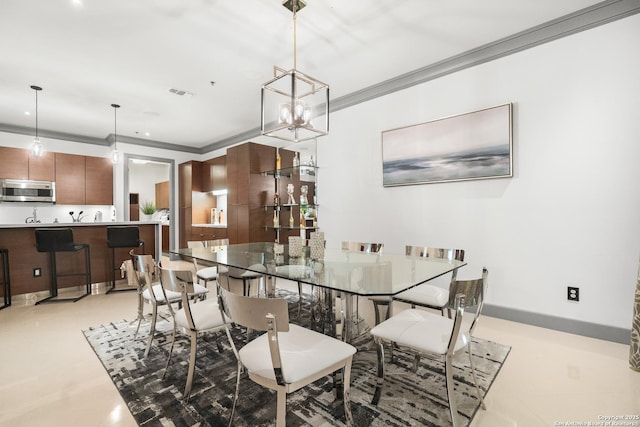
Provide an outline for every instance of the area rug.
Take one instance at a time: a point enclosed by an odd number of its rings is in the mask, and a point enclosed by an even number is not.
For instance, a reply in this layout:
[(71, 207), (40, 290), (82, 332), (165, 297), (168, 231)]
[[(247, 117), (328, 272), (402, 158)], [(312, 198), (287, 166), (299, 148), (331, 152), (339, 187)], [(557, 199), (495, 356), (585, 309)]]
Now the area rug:
[[(182, 401), (188, 366), (189, 340), (179, 335), (171, 364), (163, 380), (162, 376), (168, 355), (171, 326), (169, 321), (159, 320), (153, 346), (148, 357), (143, 358), (148, 332), (148, 324), (141, 327), (138, 338), (134, 339), (135, 326), (124, 320), (91, 328), (83, 332), (140, 426), (184, 426), (227, 426), (233, 399), (237, 362), (224, 334), (207, 334), (200, 337), (191, 398), (187, 404)], [(376, 378), (377, 366), (375, 349), (372, 339), (364, 326), (353, 343), (358, 349), (353, 361), (350, 397), (355, 426), (451, 426), (446, 393), (443, 363), (422, 357), (417, 373), (410, 372), (414, 356), (394, 349), (394, 363), (387, 363), (387, 377), (380, 402), (376, 405), (371, 404)], [(330, 376), (287, 396), (287, 426), (345, 426), (343, 401), (335, 397), (333, 378)], [(275, 424), (276, 408), (276, 394), (242, 377), (234, 426), (266, 426)], [(481, 388), (486, 394), (510, 351), (510, 347), (480, 339), (474, 339), (472, 345), (476, 370)], [(467, 427), (480, 405), (475, 393), (467, 356), (462, 354), (456, 357), (454, 378), (460, 422)], [(292, 322), (309, 323), (308, 313), (297, 316), (297, 301), (291, 301)], [(239, 346), (246, 338), (246, 332), (236, 329), (233, 333)], [(222, 343), (223, 351), (218, 352), (216, 339)]]

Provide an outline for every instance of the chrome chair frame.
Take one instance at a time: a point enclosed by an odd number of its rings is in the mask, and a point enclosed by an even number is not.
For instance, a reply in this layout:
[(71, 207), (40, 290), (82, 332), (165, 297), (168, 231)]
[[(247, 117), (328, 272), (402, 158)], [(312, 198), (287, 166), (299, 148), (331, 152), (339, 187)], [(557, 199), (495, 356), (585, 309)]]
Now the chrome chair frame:
[[(336, 339), (296, 325), (290, 324), (287, 301), (281, 298), (260, 298), (244, 296), (232, 293), (219, 286), (218, 291), (219, 305), (227, 325), (232, 322), (248, 329), (268, 332), (248, 343), (239, 350), (235, 346), (228, 325), (226, 331), (238, 362), (234, 400), (228, 426), (232, 425), (239, 393), (241, 373), (245, 368), (250, 379), (258, 384), (277, 392), (277, 408), (276, 427), (286, 426), (286, 400), (287, 394), (295, 391), (321, 378), (338, 371), (343, 372), (343, 384), (342, 395), (347, 423), (352, 426), (353, 422), (349, 399), (350, 375), (353, 355), (356, 351), (355, 347)], [(300, 342), (309, 342), (325, 351), (299, 351)], [(261, 366), (253, 371), (251, 367), (257, 363)]]
[[(141, 323), (144, 318), (144, 301), (146, 300), (152, 307), (150, 331), (144, 357), (147, 357), (150, 351), (155, 332), (159, 306), (177, 303), (181, 306), (181, 294), (176, 292), (165, 292), (158, 279), (154, 280), (158, 275), (157, 266), (151, 255), (146, 255), (136, 254), (134, 248), (130, 253), (135, 274), (136, 279), (138, 283), (138, 322), (134, 336), (137, 337)], [(209, 291), (204, 287), (197, 285), (192, 298), (201, 298)]]
[[(442, 358), (445, 365), (445, 382), (449, 404), (449, 408), (453, 426), (459, 425), (456, 421), (457, 413), (453, 376), (453, 357), (461, 351), (467, 352), (475, 389), (482, 408), (486, 409), (481, 390), (478, 383), (473, 362), (471, 346), (471, 338), (483, 308), (484, 298), (488, 284), (487, 280), (488, 274), (487, 268), (483, 268), (482, 278), (471, 280), (453, 280), (448, 307), (455, 311), (454, 319), (447, 318), (424, 310), (409, 309), (392, 316), (372, 329), (371, 333), (376, 344), (378, 364), (378, 377), (371, 404), (377, 404), (381, 396), (385, 377), (384, 354), (384, 343), (388, 342), (399, 347), (405, 347), (421, 354), (428, 354)], [(463, 320), (466, 308), (476, 307), (473, 319), (467, 329), (463, 330)], [(446, 346), (442, 345), (446, 339)]]
[[(384, 245), (383, 243), (357, 242), (352, 241), (342, 241), (341, 248), (344, 251), (349, 251), (373, 254), (378, 254), (382, 252)], [(384, 297), (368, 297), (374, 305), (376, 320), (376, 324), (379, 323), (379, 313), (378, 304), (388, 304), (388, 298)], [(356, 318), (355, 321), (359, 326), (359, 296), (356, 295), (355, 301), (356, 307), (355, 314)], [(343, 320), (344, 316), (342, 316)]]
[[(461, 249), (439, 248), (423, 246), (417, 246), (407, 245), (405, 248), (405, 255), (426, 258), (464, 261), (465, 251)], [(443, 288), (427, 283), (425, 283), (407, 291), (405, 291), (393, 296), (392, 300), (410, 304), (412, 308), (419, 306), (439, 310), (444, 316), (444, 311), (449, 302), (450, 298), (451, 290), (447, 290), (449, 294), (443, 304), (427, 303), (420, 302), (407, 297), (403, 299), (403, 293), (408, 295), (415, 290), (420, 290), (429, 289), (438, 292)], [(451, 275), (451, 283), (455, 282), (457, 275), (457, 270), (454, 270)]]
[[(206, 267), (199, 265), (196, 258), (192, 258), (198, 282), (203, 281), (205, 287), (208, 287), (208, 282), (213, 281), (219, 282), (219, 275), (227, 272), (227, 268), (219, 265)], [(222, 239), (218, 239), (206, 241), (187, 241), (188, 248), (206, 247), (221, 246), (225, 246), (229, 244), (229, 238)]]
[[(192, 297), (196, 291), (194, 285), (192, 272), (188, 270), (172, 270), (160, 268), (160, 281), (165, 293), (180, 293), (182, 309), (174, 310), (171, 304), (167, 305), (173, 320), (173, 330), (169, 352), (163, 375), (163, 379), (170, 365), (178, 328), (190, 338), (190, 346), (189, 366), (184, 393), (184, 401), (188, 401), (191, 394), (197, 351), (197, 339), (199, 334), (205, 332), (215, 332), (224, 330), (225, 324), (218, 306), (217, 300), (213, 299), (196, 304)], [(219, 353), (223, 351), (220, 341), (216, 340)], [(191, 306), (193, 300), (194, 307)]]

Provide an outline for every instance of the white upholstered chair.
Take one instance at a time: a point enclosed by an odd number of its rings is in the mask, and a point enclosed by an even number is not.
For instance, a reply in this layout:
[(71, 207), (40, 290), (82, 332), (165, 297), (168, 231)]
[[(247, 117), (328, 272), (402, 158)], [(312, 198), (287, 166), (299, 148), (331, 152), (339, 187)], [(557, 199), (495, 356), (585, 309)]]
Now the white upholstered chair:
[[(184, 401), (188, 400), (190, 396), (195, 368), (198, 335), (202, 333), (222, 331), (225, 325), (216, 298), (194, 303), (191, 297), (196, 292), (192, 271), (161, 269), (161, 283), (166, 294), (178, 293), (181, 297), (182, 309), (176, 310), (169, 304), (169, 310), (173, 319), (173, 331), (169, 353), (163, 377), (170, 365), (177, 331), (179, 330), (190, 337), (190, 352), (188, 373), (184, 393)], [(218, 340), (218, 350), (222, 352), (222, 348)]]
[[(279, 298), (261, 298), (241, 296), (219, 287), (218, 293), (225, 320), (250, 329), (268, 332), (245, 344), (239, 351), (233, 344), (233, 350), (238, 360), (235, 396), (229, 426), (232, 423), (239, 392), (241, 371), (245, 368), (250, 379), (261, 385), (277, 392), (277, 409), (276, 426), (281, 427), (286, 425), (286, 398), (288, 394), (336, 371), (343, 371), (343, 394), (345, 413), (348, 424), (353, 424), (349, 400), (350, 378), (352, 358), (356, 351), (355, 347), (329, 336), (289, 323), (287, 300)], [(227, 327), (228, 338), (233, 343), (233, 339)]]
[[(223, 274), (228, 270), (223, 266), (216, 266), (202, 267), (198, 264), (197, 259), (194, 257), (192, 258), (198, 282), (203, 281), (205, 287), (208, 287), (208, 282), (217, 281), (219, 280), (219, 274)], [(203, 241), (187, 241), (188, 248), (208, 247), (219, 246), (225, 246), (229, 244), (229, 239), (215, 239), (217, 240)]]
[[(379, 243), (356, 242), (350, 241), (342, 241), (341, 248), (344, 251), (351, 251), (367, 253), (381, 253), (385, 244)], [(379, 323), (379, 304), (389, 305), (389, 297), (368, 297), (374, 305), (376, 320), (375, 324)], [(356, 317), (355, 321), (359, 323), (359, 296), (356, 295)]]
[[(412, 308), (419, 306), (439, 310), (444, 314), (444, 310), (449, 302), (450, 291), (449, 287), (442, 287), (429, 283), (425, 283), (395, 295), (392, 301), (398, 301), (410, 304)], [(455, 260), (464, 261), (465, 251), (461, 249), (436, 248), (419, 246), (413, 246), (407, 245), (405, 248), (405, 255), (434, 259), (439, 259), (451, 261)], [(456, 280), (457, 270), (454, 270), (451, 275), (451, 284)]]
[[(377, 404), (381, 396), (385, 376), (384, 357), (384, 344), (389, 343), (401, 348), (405, 347), (415, 352), (437, 356), (444, 360), (445, 368), (445, 380), (451, 418), (454, 427), (457, 425), (457, 410), (453, 378), (453, 359), (455, 355), (466, 350), (477, 395), (483, 409), (485, 408), (481, 390), (478, 385), (473, 362), (471, 347), (472, 334), (481, 313), (487, 285), (488, 270), (483, 269), (482, 278), (473, 280), (454, 280), (451, 285), (451, 292), (447, 307), (456, 312), (452, 319), (426, 310), (408, 309), (394, 315), (377, 325), (370, 331), (375, 340), (378, 358), (378, 377), (372, 403)], [(465, 309), (475, 306), (475, 313), (469, 313), (472, 318), (471, 322), (464, 321)]]
[[(181, 297), (180, 293), (171, 291), (165, 293), (159, 281), (156, 277), (156, 268), (155, 263), (151, 255), (141, 255), (132, 250), (130, 254), (135, 275), (141, 294), (140, 293), (141, 300), (151, 305), (152, 309), (150, 330), (147, 344), (144, 355), (145, 357), (149, 354), (154, 336), (159, 306), (181, 302)], [(202, 298), (209, 290), (199, 285), (195, 285), (192, 298)], [(135, 337), (137, 335), (143, 316), (139, 316)]]

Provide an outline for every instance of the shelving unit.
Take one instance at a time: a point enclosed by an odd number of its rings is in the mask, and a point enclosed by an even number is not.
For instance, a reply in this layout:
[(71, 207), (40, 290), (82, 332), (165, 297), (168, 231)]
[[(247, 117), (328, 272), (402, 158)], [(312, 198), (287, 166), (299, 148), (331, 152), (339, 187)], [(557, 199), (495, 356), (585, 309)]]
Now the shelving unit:
[[(310, 233), (318, 229), (317, 222), (318, 212), (316, 179), (318, 168), (315, 164), (303, 164), (296, 166), (282, 167), (278, 169), (263, 171), (263, 176), (274, 176), (274, 195), (278, 195), (279, 201), (289, 201), (287, 187), (291, 184), (294, 188), (293, 196), (296, 201), (295, 204), (288, 203), (270, 204), (263, 205), (265, 213), (265, 230), (275, 231), (275, 241), (280, 242), (282, 232), (290, 232), (297, 231), (305, 239), (310, 239)], [(307, 200), (312, 203), (300, 204), (302, 186), (307, 186)], [(293, 156), (282, 156), (287, 159)], [(293, 225), (289, 222), (292, 217)], [(278, 225), (274, 222), (276, 217)]]

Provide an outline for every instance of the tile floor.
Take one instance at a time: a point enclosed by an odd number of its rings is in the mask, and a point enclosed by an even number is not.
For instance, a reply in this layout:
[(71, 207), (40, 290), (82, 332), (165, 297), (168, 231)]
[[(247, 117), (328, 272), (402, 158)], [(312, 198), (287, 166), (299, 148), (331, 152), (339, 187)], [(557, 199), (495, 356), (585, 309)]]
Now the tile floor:
[[(107, 322), (136, 318), (136, 296), (134, 292), (92, 295), (76, 303), (57, 303), (34, 306), (13, 306), (0, 311), (0, 427), (40, 427), (85, 426), (136, 427), (135, 422), (101, 364), (81, 333), (82, 329)], [(640, 416), (640, 373), (628, 368), (628, 346), (554, 331), (483, 316), (476, 332), (478, 336), (512, 346), (512, 351), (486, 398), (487, 410), (478, 412), (471, 427), (590, 425), (606, 425), (600, 417), (628, 415)], [(361, 312), (368, 321), (372, 318), (366, 299), (361, 299)], [(631, 425), (640, 426), (640, 419), (636, 421)]]

